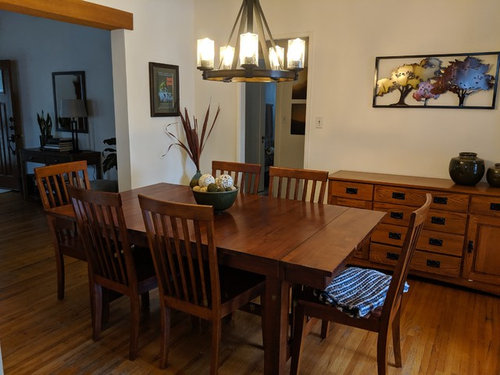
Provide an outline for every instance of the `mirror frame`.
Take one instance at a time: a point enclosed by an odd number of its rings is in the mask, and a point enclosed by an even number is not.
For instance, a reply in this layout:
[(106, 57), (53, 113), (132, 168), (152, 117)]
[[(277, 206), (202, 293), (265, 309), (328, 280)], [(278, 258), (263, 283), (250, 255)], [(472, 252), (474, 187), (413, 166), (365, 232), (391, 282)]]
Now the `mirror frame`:
[[(87, 107), (85, 72), (83, 71), (67, 71), (65, 72), (52, 72), (52, 80), (54, 104), (54, 109), (56, 128), (57, 131), (64, 131), (71, 132), (70, 119), (60, 119), (58, 113), (59, 113), (58, 109), (61, 99), (83, 99)], [(57, 90), (56, 81), (58, 76), (73, 76), (73, 83), (79, 83), (80, 87), (74, 84), (75, 94), (73, 98), (62, 97), (61, 93), (62, 89), (59, 85), (59, 91)], [(78, 118), (78, 123), (77, 128), (78, 133), (88, 133), (88, 118)], [(88, 113), (88, 106), (87, 111)]]

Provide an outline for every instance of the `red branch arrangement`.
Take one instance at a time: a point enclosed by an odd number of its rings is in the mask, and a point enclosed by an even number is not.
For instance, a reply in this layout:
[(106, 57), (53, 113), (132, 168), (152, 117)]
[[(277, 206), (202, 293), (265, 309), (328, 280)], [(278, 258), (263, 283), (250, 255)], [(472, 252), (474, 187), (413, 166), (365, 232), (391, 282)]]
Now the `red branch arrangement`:
[(184, 150), (195, 165), (198, 172), (200, 169), (200, 161), (202, 152), (209, 137), (214, 127), (220, 111), (220, 107), (218, 107), (214, 118), (210, 127), (209, 124), (210, 104), (207, 109), (201, 130), (201, 137), (198, 133), (199, 128), (197, 118), (193, 116), (193, 122), (190, 121), (187, 108), (184, 108), (184, 114), (180, 113), (181, 120), (183, 128), (185, 134), (186, 142), (181, 141), (178, 136), (177, 136), (169, 130), (169, 127), (176, 124), (174, 123), (168, 124), (165, 129), (166, 134), (174, 141), (168, 148), (167, 153), (173, 146), (177, 146)]

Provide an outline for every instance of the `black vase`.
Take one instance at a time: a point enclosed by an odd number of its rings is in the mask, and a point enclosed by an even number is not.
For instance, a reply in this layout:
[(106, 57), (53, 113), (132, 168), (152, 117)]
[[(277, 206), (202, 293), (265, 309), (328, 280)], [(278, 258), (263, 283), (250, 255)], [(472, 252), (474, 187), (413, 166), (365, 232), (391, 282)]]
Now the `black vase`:
[(486, 178), (490, 186), (495, 187), (500, 187), (500, 163), (496, 163), (493, 167), (488, 168), (487, 175), (486, 173)]
[(477, 153), (469, 152), (460, 152), (458, 157), (454, 157), (450, 160), (449, 169), (450, 178), (457, 184), (462, 185), (472, 186), (478, 183), (484, 175), (485, 169), (484, 160), (477, 158)]

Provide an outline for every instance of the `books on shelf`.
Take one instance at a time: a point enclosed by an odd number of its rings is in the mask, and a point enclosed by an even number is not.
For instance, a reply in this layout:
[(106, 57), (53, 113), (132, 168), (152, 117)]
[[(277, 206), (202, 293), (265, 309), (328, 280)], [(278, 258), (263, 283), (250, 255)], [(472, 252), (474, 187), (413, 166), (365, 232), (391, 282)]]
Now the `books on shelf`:
[(68, 151), (72, 151), (73, 147), (71, 138), (52, 138), (47, 140), (47, 142), (43, 148), (47, 150), (66, 152)]

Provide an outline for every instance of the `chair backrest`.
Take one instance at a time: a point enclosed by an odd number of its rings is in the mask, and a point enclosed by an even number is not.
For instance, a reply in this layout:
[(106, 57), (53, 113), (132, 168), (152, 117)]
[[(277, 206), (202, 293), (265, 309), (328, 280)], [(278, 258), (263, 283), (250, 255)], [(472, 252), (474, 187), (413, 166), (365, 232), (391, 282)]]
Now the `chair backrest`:
[(90, 189), (90, 183), (87, 170), (87, 161), (73, 161), (75, 162), (64, 163), (35, 168), (34, 171), (37, 185), (44, 209), (52, 208), (67, 204), (70, 204), (67, 186), (73, 186), (85, 189)]
[(328, 171), (313, 170), (305, 169), (296, 169), (277, 167), (269, 167), (269, 174), (270, 181), (269, 186), (269, 196), (287, 199), (324, 203), (327, 183), (328, 179)]
[(120, 193), (85, 190), (69, 186), (68, 191), (76, 216), (78, 229), (83, 241), (91, 273), (112, 282), (114, 287), (118, 284), (128, 288), (134, 288), (137, 284), (137, 277), (123, 213)]
[(235, 162), (219, 161), (212, 161), (212, 175), (215, 177), (226, 173), (233, 177), (234, 185), (238, 186), (240, 193), (257, 194), (259, 186), (261, 170), (261, 164), (256, 164)]
[(416, 246), (429, 211), (432, 200), (431, 194), (427, 193), (426, 196), (426, 201), (423, 206), (412, 212), (410, 218), (408, 230), (404, 240), (402, 250), (391, 280), (382, 312), (382, 316), (385, 316), (387, 320), (396, 312), (402, 298), (404, 287), (407, 277), (411, 260), (415, 252)]
[(199, 316), (210, 318), (210, 311), (220, 305), (221, 300), (217, 256), (214, 235), (214, 215), (212, 206), (195, 205), (155, 200), (139, 194), (139, 200), (141, 208), (158, 281), (160, 293), (171, 306), (189, 313), (195, 312)]

